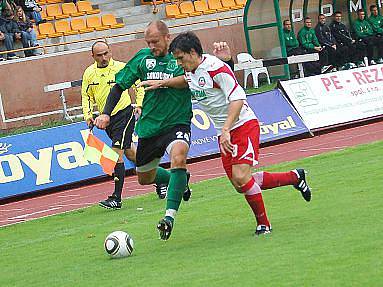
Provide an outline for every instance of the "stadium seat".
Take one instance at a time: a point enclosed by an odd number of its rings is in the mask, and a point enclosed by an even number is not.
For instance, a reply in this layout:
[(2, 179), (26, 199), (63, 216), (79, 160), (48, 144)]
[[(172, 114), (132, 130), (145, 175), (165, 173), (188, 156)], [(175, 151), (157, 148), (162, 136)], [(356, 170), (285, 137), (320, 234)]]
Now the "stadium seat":
[[(254, 88), (258, 88), (258, 80), (259, 74), (263, 74), (262, 73), (266, 74), (268, 83), (270, 84), (270, 79), (268, 71), (266, 67), (262, 67), (260, 68), (245, 69), (244, 72), (244, 87), (246, 90), (248, 76), (251, 74), (253, 78), (253, 84)], [(240, 53), (238, 54), (237, 55), (237, 59), (238, 63), (245, 63), (254, 62), (256, 61), (250, 54), (246, 53)]]
[(63, 35), (63, 33), (58, 33), (56, 32), (54, 27), (52, 23), (48, 22), (47, 23), (43, 23), (39, 25), (39, 34), (43, 36), (51, 38), (58, 37)]
[(83, 12), (78, 12), (77, 7), (74, 3), (63, 3), (61, 7), (62, 9), (63, 14), (66, 15), (73, 17), (85, 15), (87, 13)]
[(64, 2), (61, 0), (46, 0), (46, 3), (49, 4), (54, 4)]
[(198, 12), (202, 12), (204, 14), (212, 14), (218, 12), (214, 9), (210, 9), (205, 1), (206, 0), (198, 0), (194, 2), (194, 6), (196, 11)]
[(109, 14), (105, 14), (101, 16), (101, 19), (103, 26), (107, 26), (114, 29), (115, 28), (119, 28), (124, 27), (124, 22), (123, 24), (122, 18), (120, 22), (118, 18), (117, 20), (114, 15)]
[(109, 29), (109, 27), (107, 26), (103, 26), (102, 21), (101, 23), (101, 18), (98, 16), (91, 16), (86, 18), (86, 23), (88, 28), (93, 28), (97, 31), (100, 31)]
[(197, 16), (202, 15), (202, 12), (198, 11), (199, 12), (195, 11), (195, 9), (193, 3), (190, 1), (186, 1), (188, 2), (183, 2), (179, 5), (180, 13), (182, 14), (186, 14), (190, 16)]
[(71, 27), (73, 31), (78, 31), (78, 33), (86, 33), (94, 31), (94, 29), (92, 28), (88, 28), (86, 25), (86, 23), (83, 18), (73, 18), (71, 21)]
[(54, 24), (56, 32), (61, 33), (63, 33), (65, 36), (78, 34), (78, 32), (76, 31), (72, 31), (69, 21), (65, 20), (60, 20), (62, 21), (56, 21)]
[(221, 0), (222, 6), (225, 8), (229, 8), (233, 10), (237, 9), (241, 9), (242, 7), (241, 5), (237, 5), (235, 1), (233, 0)]
[(220, 0), (208, 0), (208, 6), (210, 9), (214, 9), (218, 11), (219, 12), (229, 11), (230, 9), (231, 8), (223, 7)]
[(46, 0), (37, 0), (37, 2), (40, 6), (46, 4)]
[(46, 12), (47, 16), (52, 17), (54, 17), (56, 19), (62, 19), (70, 17), (68, 15), (63, 15), (61, 8), (59, 4), (54, 4), (50, 5), (47, 5), (46, 10)]
[(185, 18), (189, 15), (181, 14), (177, 4), (170, 4), (165, 6), (165, 11), (167, 18)]
[(235, 0), (236, 4), (242, 7), (244, 7), (246, 4), (246, 0)]
[(54, 19), (54, 17), (51, 17), (46, 14), (46, 11), (43, 7), (42, 10), (40, 13), (41, 17), (46, 20), (49, 21)]
[(79, 12), (84, 12), (89, 15), (90, 14), (95, 14), (100, 13), (100, 9), (99, 9), (95, 7), (99, 7), (96, 4), (94, 8), (91, 3), (92, 2), (86, 1), (78, 1), (77, 4), (76, 3)]

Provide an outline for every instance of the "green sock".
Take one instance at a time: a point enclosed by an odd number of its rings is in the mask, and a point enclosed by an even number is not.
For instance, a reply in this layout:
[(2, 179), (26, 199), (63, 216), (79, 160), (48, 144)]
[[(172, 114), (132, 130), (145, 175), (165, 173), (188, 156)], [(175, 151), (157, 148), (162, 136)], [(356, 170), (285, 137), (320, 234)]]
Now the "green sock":
[(169, 180), (170, 180), (171, 173), (165, 169), (161, 167), (158, 167), (156, 172), (155, 183), (158, 184), (169, 184)]
[(173, 221), (176, 211), (178, 211), (180, 205), (187, 181), (186, 169), (182, 168), (176, 168), (170, 170), (170, 178), (168, 188), (167, 196), (166, 215), (165, 217)]

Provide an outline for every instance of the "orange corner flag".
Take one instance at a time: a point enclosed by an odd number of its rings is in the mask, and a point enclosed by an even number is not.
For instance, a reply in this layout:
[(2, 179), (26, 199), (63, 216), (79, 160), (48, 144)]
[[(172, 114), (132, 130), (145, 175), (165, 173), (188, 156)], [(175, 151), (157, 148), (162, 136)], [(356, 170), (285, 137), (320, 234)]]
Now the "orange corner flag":
[(118, 160), (119, 156), (115, 151), (91, 133), (90, 132), (86, 140), (84, 152), (84, 158), (91, 162), (100, 164), (103, 170), (107, 174), (112, 175), (116, 164)]

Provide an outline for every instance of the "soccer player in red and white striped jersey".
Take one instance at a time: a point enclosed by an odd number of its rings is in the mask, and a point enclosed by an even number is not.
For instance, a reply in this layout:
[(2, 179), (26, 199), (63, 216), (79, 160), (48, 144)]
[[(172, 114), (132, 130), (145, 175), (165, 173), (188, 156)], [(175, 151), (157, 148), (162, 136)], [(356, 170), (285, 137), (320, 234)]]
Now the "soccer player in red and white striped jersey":
[(156, 81), (146, 81), (141, 83), (149, 90), (162, 87), (183, 88), (188, 85), (194, 97), (198, 102), (200, 107), (209, 115), (213, 122), (218, 135), (222, 162), (227, 175), (235, 189), (244, 195), (256, 218), (257, 224), (256, 235), (271, 233), (271, 225), (268, 219), (262, 196), (262, 190), (287, 185), (292, 185), (299, 190), (306, 201), (311, 201), (311, 192), (305, 178), (305, 171), (301, 169), (278, 173), (260, 172), (252, 173), (252, 168), (258, 163), (260, 130), (257, 117), (247, 103), (245, 91), (238, 83), (231, 68), (218, 58), (226, 60), (230, 59), (230, 50), (226, 43), (215, 43), (214, 54), (219, 57), (203, 54), (201, 42), (193, 32), (186, 32), (178, 35), (170, 45), (170, 49), (178, 63), (185, 69), (185, 76)]

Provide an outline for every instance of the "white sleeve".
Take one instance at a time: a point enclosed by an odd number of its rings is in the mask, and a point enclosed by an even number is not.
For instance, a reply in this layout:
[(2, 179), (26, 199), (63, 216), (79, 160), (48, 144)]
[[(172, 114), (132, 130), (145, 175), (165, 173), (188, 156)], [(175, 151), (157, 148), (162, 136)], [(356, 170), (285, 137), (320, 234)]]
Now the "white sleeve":
[(233, 73), (230, 68), (226, 64), (224, 66), (215, 71), (209, 73), (212, 77), (215, 87), (220, 88), (225, 95), (226, 98), (229, 102), (237, 100), (246, 100), (246, 94), (242, 87), (238, 83)]

